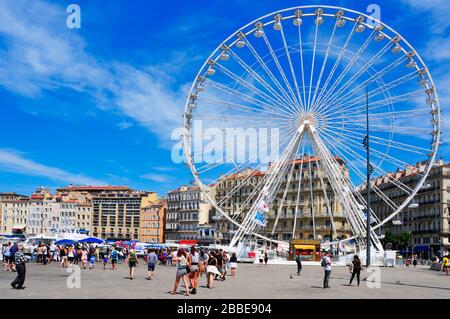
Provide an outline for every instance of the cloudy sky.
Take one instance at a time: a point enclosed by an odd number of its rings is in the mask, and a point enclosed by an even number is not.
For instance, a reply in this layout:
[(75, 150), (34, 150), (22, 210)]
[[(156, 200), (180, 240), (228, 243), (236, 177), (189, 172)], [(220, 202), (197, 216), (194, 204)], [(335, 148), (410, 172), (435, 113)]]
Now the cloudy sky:
[[(28, 195), (38, 186), (57, 187), (69, 184), (111, 184), (128, 185), (134, 188), (156, 191), (161, 194), (191, 180), (190, 172), (184, 164), (172, 164), (170, 133), (180, 125), (187, 88), (206, 58), (217, 45), (237, 29), (255, 18), (276, 10), (301, 4), (325, 4), (320, 1), (231, 1), (180, 1), (126, 0), (106, 1), (102, 0), (40, 1), (2, 0), (0, 4), (0, 96), (2, 115), (0, 155), (0, 191), (14, 191)], [(450, 21), (444, 13), (450, 11), (450, 2), (443, 0), (354, 1), (333, 1), (333, 5), (338, 5), (365, 12), (368, 5), (374, 3), (380, 5), (382, 20), (404, 36), (422, 56), (434, 77), (440, 95), (443, 114), (444, 143), (450, 136), (445, 130), (450, 126), (450, 117), (446, 106), (450, 96)], [(69, 29), (66, 24), (67, 15), (66, 8), (74, 2), (81, 7), (81, 29)], [(444, 144), (440, 154), (445, 157), (450, 148)]]

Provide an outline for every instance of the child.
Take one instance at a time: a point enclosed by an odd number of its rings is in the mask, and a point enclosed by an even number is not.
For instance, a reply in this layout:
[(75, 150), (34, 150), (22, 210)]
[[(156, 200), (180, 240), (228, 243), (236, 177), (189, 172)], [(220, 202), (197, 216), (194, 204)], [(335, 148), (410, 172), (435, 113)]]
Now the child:
[(104, 270), (106, 270), (106, 268), (108, 261), (108, 256), (106, 253), (103, 258), (103, 262)]
[(89, 270), (90, 269), (94, 269), (95, 267), (94, 268), (95, 264), (95, 255), (91, 255), (90, 260)]

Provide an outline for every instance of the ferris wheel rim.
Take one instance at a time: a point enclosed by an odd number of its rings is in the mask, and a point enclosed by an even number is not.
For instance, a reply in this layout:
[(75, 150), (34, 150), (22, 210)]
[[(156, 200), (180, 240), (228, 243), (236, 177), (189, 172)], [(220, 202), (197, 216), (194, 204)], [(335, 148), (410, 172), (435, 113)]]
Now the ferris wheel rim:
[[(198, 79), (207, 66), (209, 61), (220, 51), (222, 47), (240, 32), (255, 23), (266, 18), (289, 11), (304, 9), (312, 9), (316, 8), (341, 10), (371, 19), (390, 31), (396, 36), (399, 36), (402, 43), (402, 51), (405, 52), (405, 47), (415, 52), (415, 57), (425, 69), (425, 72), (430, 83), (430, 87), (434, 90), (433, 94), (435, 99), (434, 107), (436, 110), (437, 123), (433, 123), (433, 136), (431, 146), (431, 151), (427, 159), (426, 167), (423, 173), (424, 175), (419, 181), (411, 193), (396, 210), (387, 217), (372, 227), (373, 230), (377, 229), (391, 220), (409, 204), (423, 185), (435, 162), (440, 143), (441, 131), (441, 110), (438, 92), (432, 76), (421, 56), (407, 40), (391, 27), (380, 20), (358, 11), (338, 6), (320, 5), (305, 5), (301, 6), (296, 6), (272, 12), (253, 20), (233, 33), (226, 39), (211, 53), (202, 66), (191, 86), (189, 95), (186, 102), (184, 114), (187, 115), (190, 94), (195, 91), (195, 87)], [(187, 121), (184, 115), (183, 124), (183, 145), (186, 159), (192, 173), (197, 184), (208, 200), (217, 210), (221, 215), (236, 226), (240, 227), (243, 225), (229, 216), (216, 204), (216, 200), (210, 197), (204, 183), (200, 178), (192, 159), (189, 137), (190, 130), (187, 126)], [(282, 241), (267, 237), (251, 230), (251, 234), (265, 240), (276, 243), (286, 243), (286, 241)], [(281, 19), (286, 20), (294, 16), (286, 16)], [(374, 29), (373, 26), (363, 23), (369, 28)], [(273, 21), (264, 24), (264, 26), (272, 24)], [(256, 29), (253, 29), (245, 35), (252, 33)], [(324, 14), (324, 16), (334, 16), (331, 14)], [(386, 36), (390, 41), (393, 37)], [(232, 45), (237, 41), (236, 39)]]

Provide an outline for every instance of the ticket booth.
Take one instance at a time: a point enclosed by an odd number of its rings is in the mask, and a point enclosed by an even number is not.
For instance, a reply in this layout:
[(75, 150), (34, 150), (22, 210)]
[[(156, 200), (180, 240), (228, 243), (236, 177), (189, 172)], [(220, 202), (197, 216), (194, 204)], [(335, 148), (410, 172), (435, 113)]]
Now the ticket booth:
[(289, 260), (295, 260), (296, 256), (300, 255), (302, 261), (321, 261), (320, 248), (320, 240), (292, 240), (290, 243)]

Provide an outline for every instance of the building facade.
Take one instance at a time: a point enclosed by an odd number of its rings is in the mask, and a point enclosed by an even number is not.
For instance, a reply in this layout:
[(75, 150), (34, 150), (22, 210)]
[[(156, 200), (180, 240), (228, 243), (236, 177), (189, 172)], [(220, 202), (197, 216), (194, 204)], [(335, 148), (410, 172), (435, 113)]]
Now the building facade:
[(140, 222), (139, 233), (139, 239), (141, 242), (160, 243), (165, 242), (166, 213), (167, 207), (167, 201), (161, 200), (158, 202), (152, 203), (148, 205), (141, 208)]
[(28, 219), (28, 205), (29, 199), (27, 196), (19, 195), (15, 193), (0, 193), (0, 233), (6, 234), (10, 234), (13, 232), (13, 228), (17, 227), (23, 229), (26, 227)]
[[(167, 204), (166, 235), (166, 241), (192, 240), (196, 240), (198, 236), (198, 230), (199, 226), (204, 226), (209, 224), (210, 220), (210, 215), (211, 205), (207, 200), (200, 188), (195, 186), (181, 186), (181, 187), (168, 193)], [(210, 196), (215, 197), (215, 187), (211, 187), (207, 190), (210, 194)]]
[(157, 194), (154, 192), (136, 191), (126, 186), (69, 186), (69, 187), (57, 189), (57, 195), (61, 197), (64, 201), (76, 200), (78, 205), (75, 209), (75, 220), (70, 222), (75, 222), (76, 225), (80, 225), (79, 229), (84, 231), (89, 229), (89, 233), (96, 237), (100, 237), (106, 239), (129, 240), (133, 239), (137, 240), (139, 236), (140, 218), (141, 208), (147, 206), (151, 203), (157, 201)]
[(76, 227), (79, 231), (79, 232), (87, 234), (92, 234), (92, 203), (79, 203), (79, 201), (76, 207)]
[[(424, 184), (413, 199), (413, 203), (406, 207), (391, 221), (382, 226), (380, 232), (383, 234), (389, 233), (395, 236), (399, 236), (403, 233), (408, 233), (411, 241), (407, 244), (408, 250), (430, 256), (441, 255), (450, 249), (450, 244), (449, 240), (450, 234), (450, 218), (449, 214), (450, 206), (450, 163), (445, 164), (443, 160), (437, 160), (431, 170)], [(407, 194), (388, 180), (393, 178), (412, 188), (416, 185), (421, 175), (425, 168), (425, 163), (420, 162), (406, 168), (405, 170), (398, 170), (388, 176), (378, 177), (374, 182), (378, 188), (392, 200), (397, 206), (405, 201)], [(372, 195), (371, 206), (374, 213), (382, 220), (389, 216), (394, 211), (378, 196)]]
[[(285, 175), (278, 189), (276, 197), (270, 206), (267, 215), (267, 226), (259, 228), (258, 232), (270, 238), (282, 241), (289, 241), (293, 239), (314, 239), (327, 240), (348, 237), (350, 233), (350, 226), (347, 222), (342, 208), (334, 194), (325, 173), (318, 163), (318, 158), (305, 156), (292, 162), (293, 169)], [(240, 223), (248, 212), (251, 207), (256, 196), (250, 195), (255, 192), (259, 192), (257, 185), (262, 184), (265, 177), (265, 172), (248, 169), (229, 176), (225, 176), (216, 184), (216, 203), (220, 204), (223, 212)], [(228, 244), (236, 232), (237, 226), (229, 221), (217, 211), (213, 219), (217, 228), (220, 243)], [(342, 160), (337, 159), (344, 176), (349, 179), (348, 170)]]

